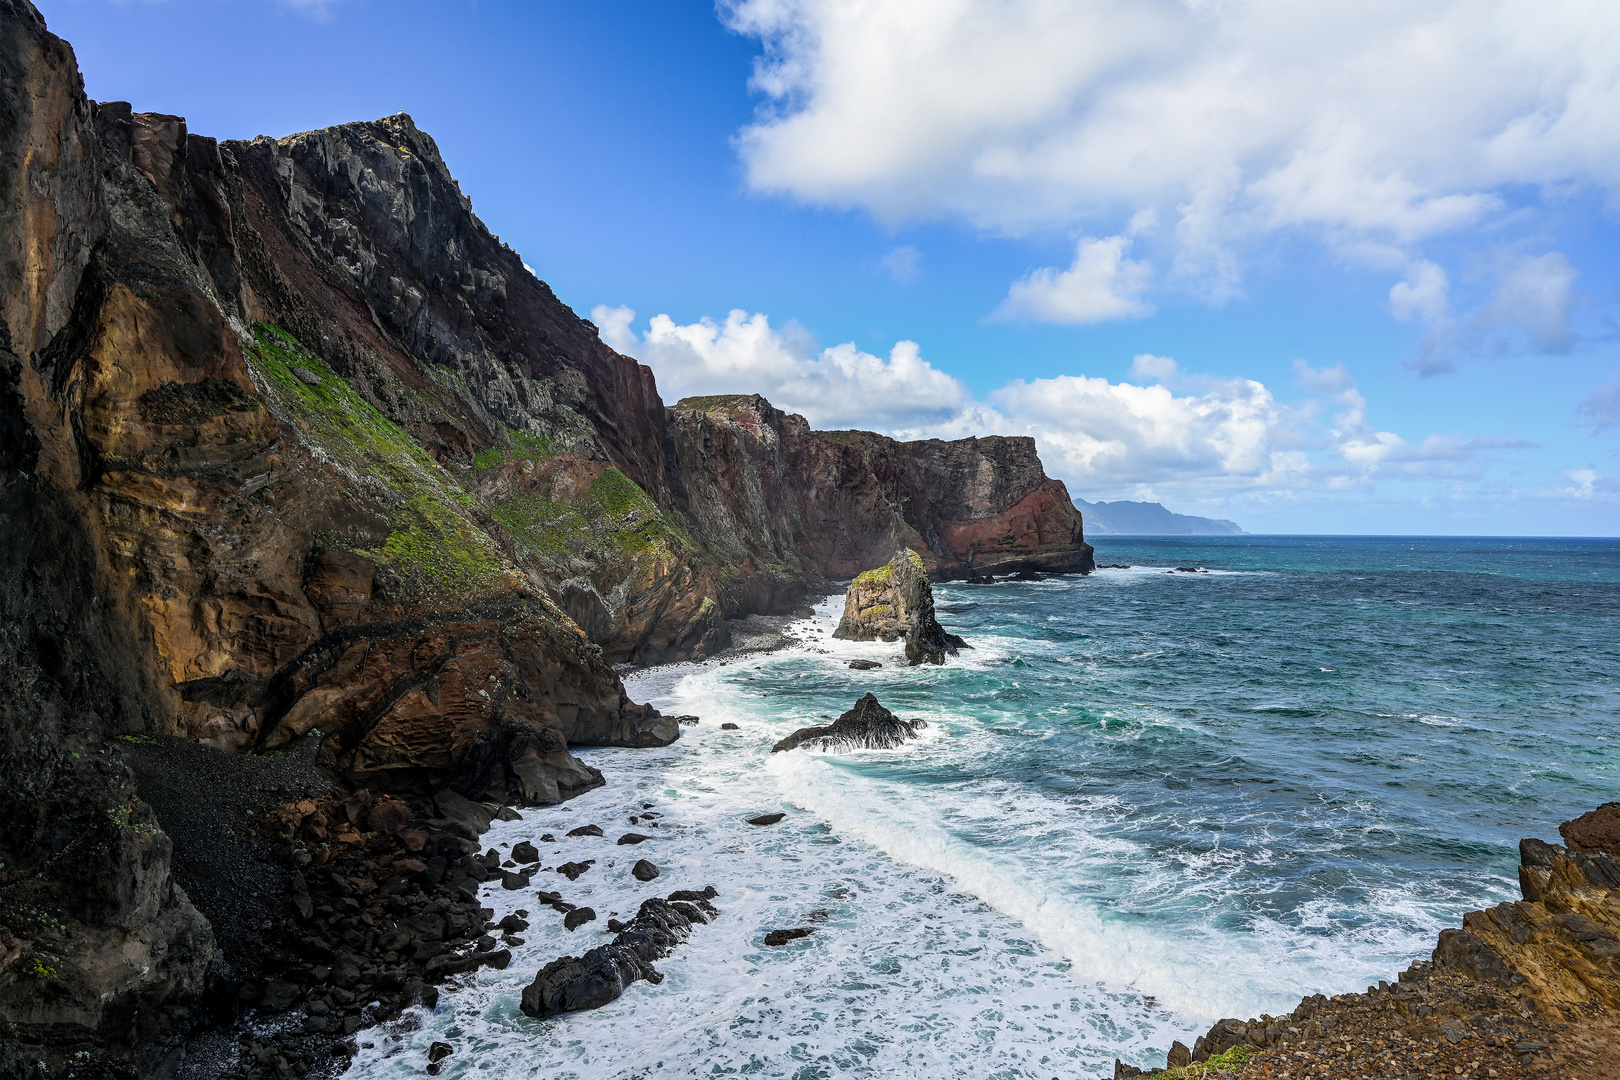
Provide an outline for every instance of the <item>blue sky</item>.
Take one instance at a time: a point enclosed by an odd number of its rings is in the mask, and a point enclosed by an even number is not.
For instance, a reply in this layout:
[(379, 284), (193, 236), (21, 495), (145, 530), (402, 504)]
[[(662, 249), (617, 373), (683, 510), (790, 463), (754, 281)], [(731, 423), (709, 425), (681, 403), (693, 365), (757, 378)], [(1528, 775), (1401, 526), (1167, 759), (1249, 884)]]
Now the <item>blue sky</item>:
[(187, 117), (192, 131), (224, 138), (283, 134), (407, 110), (433, 136), (483, 220), (613, 344), (652, 365), (667, 401), (691, 392), (756, 391), (824, 426), (863, 426), (910, 437), (1027, 432), (1076, 497), (1160, 499), (1177, 511), (1233, 518), (1253, 532), (1620, 534), (1620, 125), (1620, 8), (1606, 4), (1229, 2), (747, 0), (739, 3), (120, 2), (44, 0), (47, 23), (75, 46), (91, 96)]

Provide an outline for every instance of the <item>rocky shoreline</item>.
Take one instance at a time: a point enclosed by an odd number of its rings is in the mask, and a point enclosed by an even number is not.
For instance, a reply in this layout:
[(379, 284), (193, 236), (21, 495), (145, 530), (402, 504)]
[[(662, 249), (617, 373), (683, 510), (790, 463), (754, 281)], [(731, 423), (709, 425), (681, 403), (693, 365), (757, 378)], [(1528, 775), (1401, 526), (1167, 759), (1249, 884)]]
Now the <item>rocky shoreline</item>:
[(1392, 984), (1384, 980), (1364, 993), (1307, 996), (1290, 1015), (1220, 1020), (1191, 1047), (1176, 1043), (1163, 1070), (1143, 1070), (1116, 1060), (1114, 1080), (1148, 1077), (1176, 1080), (1212, 1073), (1270, 1080), (1300, 1080), (1309, 1076), (1423, 1078), (1461, 1076), (1499, 1080), (1573, 1076), (1603, 1080), (1620, 1078), (1620, 875), (1620, 803), (1609, 803), (1558, 827), (1567, 847), (1531, 838), (1521, 840), (1519, 876), (1523, 900), (1464, 915), (1462, 928), (1442, 930), (1431, 960), (1414, 963)]

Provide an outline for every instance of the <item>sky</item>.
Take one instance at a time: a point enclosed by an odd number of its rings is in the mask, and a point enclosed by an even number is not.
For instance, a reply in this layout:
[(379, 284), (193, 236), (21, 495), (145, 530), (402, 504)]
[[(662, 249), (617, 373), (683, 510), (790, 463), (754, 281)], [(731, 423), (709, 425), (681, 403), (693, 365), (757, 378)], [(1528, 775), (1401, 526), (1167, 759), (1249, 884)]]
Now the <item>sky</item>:
[(405, 111), (434, 138), (481, 218), (613, 346), (653, 367), (666, 402), (696, 393), (757, 392), (820, 427), (859, 427), (911, 438), (1032, 434), (1046, 466), (1079, 499), (1160, 501), (1176, 512), (1231, 518), (1253, 533), (1620, 535), (1620, 6), (1611, 2), (1192, 0), (645, 0), (531, 2), (478, 0), (36, 0), (52, 30), (73, 44), (91, 97), (186, 116), (191, 132), (225, 138), (276, 136)]

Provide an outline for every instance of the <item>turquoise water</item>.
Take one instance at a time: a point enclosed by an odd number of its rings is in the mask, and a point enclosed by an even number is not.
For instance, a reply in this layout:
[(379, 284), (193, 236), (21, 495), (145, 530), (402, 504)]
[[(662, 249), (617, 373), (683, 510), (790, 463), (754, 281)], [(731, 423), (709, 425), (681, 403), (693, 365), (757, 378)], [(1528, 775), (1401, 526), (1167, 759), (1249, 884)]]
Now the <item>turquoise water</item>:
[[(545, 960), (607, 940), (590, 928), (570, 935), (543, 909), (509, 970), (472, 976), (414, 1031), (381, 1032), (357, 1062), (358, 1075), (416, 1075), (428, 1041), (443, 1037), (470, 1048), (447, 1076), (1095, 1077), (1109, 1073), (1115, 1055), (1143, 1065), (1220, 1017), (1287, 1011), (1303, 993), (1356, 991), (1428, 954), (1437, 931), (1471, 909), (1516, 896), (1516, 842), (1620, 794), (1620, 541), (1232, 537), (1141, 539), (1101, 538), (1097, 562), (1132, 566), (1043, 582), (936, 588), (940, 620), (976, 647), (942, 668), (905, 668), (898, 645), (832, 641), (842, 598), (826, 601), (789, 650), (647, 671), (626, 680), (633, 696), (704, 718), (671, 748), (581, 752), (608, 775), (609, 787), (490, 833), (494, 845), (597, 820), (611, 838), (570, 840), (544, 848), (547, 864), (593, 856), (604, 862), (577, 883), (539, 881), (573, 902), (626, 913), (646, 894), (716, 883), (724, 915), (662, 964), (667, 982), (636, 987), (602, 1011), (538, 1023), (516, 1013), (517, 995)], [(772, 742), (799, 726), (841, 713), (869, 689), (897, 714), (929, 719), (927, 737), (892, 752), (769, 754)], [(619, 850), (610, 841), (644, 801), (665, 813), (654, 841)], [(815, 935), (780, 950), (762, 947), (766, 929), (815, 924)], [(630, 850), (666, 871), (649, 887), (629, 879)], [(488, 900), (500, 913), (536, 903), (495, 889)], [(789, 818), (765, 830), (746, 825), (746, 816), (781, 809)], [(850, 671), (855, 656), (882, 661), (878, 671)]]

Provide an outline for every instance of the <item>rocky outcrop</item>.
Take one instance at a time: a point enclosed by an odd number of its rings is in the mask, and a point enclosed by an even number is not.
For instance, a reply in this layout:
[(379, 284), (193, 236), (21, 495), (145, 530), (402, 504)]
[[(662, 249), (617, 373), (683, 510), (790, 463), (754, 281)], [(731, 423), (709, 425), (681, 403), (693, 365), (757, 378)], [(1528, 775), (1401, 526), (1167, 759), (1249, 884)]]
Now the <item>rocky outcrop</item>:
[(922, 719), (902, 720), (881, 705), (873, 695), (869, 693), (858, 700), (853, 708), (840, 716), (833, 724), (806, 727), (777, 742), (772, 749), (773, 753), (803, 747), (826, 750), (855, 749), (893, 749), (916, 737), (928, 725)]
[[(1312, 995), (1288, 1016), (1221, 1020), (1189, 1048), (1177, 1042), (1167, 1065), (1172, 1068), (1221, 1056), (1231, 1065), (1258, 1054), (1241, 1072), (1272, 1076), (1278, 1070), (1323, 1068), (1347, 1075), (1357, 1071), (1387, 1072), (1390, 1063), (1449, 1074), (1486, 1066), (1514, 1076), (1527, 1074), (1584, 1075), (1603, 1063), (1592, 1052), (1620, 1038), (1620, 829), (1620, 804), (1611, 803), (1559, 827), (1569, 848), (1533, 839), (1521, 840), (1519, 877), (1523, 899), (1464, 915), (1462, 927), (1442, 930), (1431, 960), (1412, 965), (1393, 985), (1382, 981), (1364, 994)], [(1150, 1075), (1118, 1063), (1116, 1078)]]
[(687, 937), (693, 926), (707, 923), (719, 913), (708, 901), (718, 894), (710, 886), (701, 893), (680, 890), (667, 899), (652, 898), (642, 902), (637, 914), (609, 944), (598, 946), (579, 957), (565, 956), (546, 965), (521, 995), (520, 1009), (527, 1016), (542, 1019), (573, 1011), (599, 1008), (620, 997), (628, 986), (639, 980), (660, 984), (665, 977), (651, 965), (669, 954)]
[(935, 618), (933, 592), (921, 558), (915, 550), (903, 549), (897, 552), (886, 566), (859, 574), (847, 589), (844, 612), (833, 636), (840, 639), (861, 641), (905, 639), (908, 663), (913, 666), (923, 663), (943, 664), (947, 654), (955, 656), (960, 648), (968, 647), (962, 637), (945, 632)]
[(938, 581), (1023, 571), (1088, 572), (1094, 567), (1091, 547), (1084, 542), (1083, 523), (1062, 482), (1046, 477), (1031, 438), (993, 436), (960, 440), (903, 442), (865, 431), (812, 431), (804, 417), (782, 412), (756, 394), (682, 399), (669, 411), (673, 505), (734, 564), (753, 568), (734, 588), (767, 591), (770, 575), (805, 570), (840, 581), (883, 562), (898, 548), (917, 550), (928, 573)]

